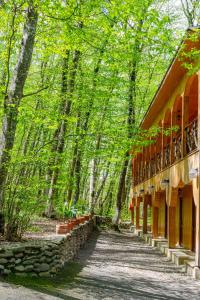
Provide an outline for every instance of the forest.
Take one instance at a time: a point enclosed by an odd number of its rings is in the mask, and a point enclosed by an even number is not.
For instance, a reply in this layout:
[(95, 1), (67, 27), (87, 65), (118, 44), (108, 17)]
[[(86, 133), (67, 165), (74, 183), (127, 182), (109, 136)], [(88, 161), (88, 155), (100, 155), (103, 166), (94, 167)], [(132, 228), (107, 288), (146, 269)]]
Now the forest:
[(81, 215), (87, 212), (110, 216), (116, 226), (121, 218), (128, 218), (128, 213), (131, 185), (131, 169), (132, 147), (138, 148), (148, 143), (147, 137), (155, 132), (140, 133), (139, 125), (159, 85), (183, 38), (188, 27), (197, 25), (199, 20), (200, 5), (198, 0), (182, 0), (178, 1), (162, 0), (36, 0), (0, 0), (0, 113), (1, 117), (0, 138), (0, 199), (1, 221), (5, 238), (9, 240), (20, 238), (27, 229), (32, 220), (39, 217), (56, 218), (71, 216), (74, 212)]

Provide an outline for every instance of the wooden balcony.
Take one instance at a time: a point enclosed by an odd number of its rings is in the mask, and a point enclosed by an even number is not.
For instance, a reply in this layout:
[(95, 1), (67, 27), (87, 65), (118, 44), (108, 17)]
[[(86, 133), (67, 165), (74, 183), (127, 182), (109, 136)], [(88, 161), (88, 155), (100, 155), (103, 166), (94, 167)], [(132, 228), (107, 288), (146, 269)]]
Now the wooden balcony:
[[(174, 135), (173, 134), (171, 138), (171, 142), (166, 143), (163, 147), (164, 148), (160, 147), (161, 150), (149, 155), (151, 159), (145, 160), (141, 157), (138, 165), (136, 169), (134, 168), (133, 184), (135, 186), (142, 183), (163, 171), (186, 157), (190, 154), (197, 149), (198, 141), (197, 131), (198, 125), (198, 121), (199, 120), (195, 119), (191, 122), (184, 128), (184, 132), (180, 130)], [(184, 139), (184, 145), (182, 144)]]

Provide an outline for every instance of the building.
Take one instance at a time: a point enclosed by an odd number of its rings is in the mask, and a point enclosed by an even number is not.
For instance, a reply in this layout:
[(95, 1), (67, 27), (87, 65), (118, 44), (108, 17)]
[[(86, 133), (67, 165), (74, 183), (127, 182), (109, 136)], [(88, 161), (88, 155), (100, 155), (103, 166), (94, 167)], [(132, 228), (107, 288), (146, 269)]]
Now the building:
[[(180, 248), (189, 250), (195, 253), (195, 269), (200, 268), (200, 180), (199, 172), (200, 162), (200, 67), (198, 71), (198, 61), (183, 57), (181, 50), (179, 49), (162, 82), (141, 124), (141, 128), (146, 130), (154, 126), (160, 127), (159, 133), (150, 145), (145, 147), (133, 157), (133, 180), (132, 219), (137, 229), (142, 229), (144, 234), (151, 229), (153, 238), (166, 238), (168, 243), (168, 248)], [(200, 39), (192, 39), (193, 34), (198, 35), (200, 32), (197, 28), (190, 28), (187, 37), (182, 44), (186, 52), (190, 53), (200, 49)], [(191, 75), (183, 65), (186, 61), (191, 63), (196, 71)]]

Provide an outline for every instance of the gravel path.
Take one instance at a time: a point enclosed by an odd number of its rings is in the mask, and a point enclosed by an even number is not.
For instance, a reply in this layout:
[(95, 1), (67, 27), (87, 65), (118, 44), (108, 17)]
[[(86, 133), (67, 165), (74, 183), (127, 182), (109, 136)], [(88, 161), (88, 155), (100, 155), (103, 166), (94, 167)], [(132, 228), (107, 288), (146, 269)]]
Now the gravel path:
[(52, 296), (42, 293), (29, 289), (25, 288), (24, 287), (6, 283), (2, 282), (0, 282), (0, 300), (60, 300), (60, 298)]
[[(94, 235), (87, 244), (86, 248), (81, 250), (79, 256), (74, 264), (74, 271), (72, 267), (65, 270), (68, 279), (56, 284), (53, 293), (47, 290), (48, 295), (44, 294), (41, 297), (41, 294), (24, 297), (24, 293), (23, 288), (15, 289), (15, 297), (2, 297), (0, 286), (0, 300), (17, 300), (26, 299), (30, 300), (41, 299), (49, 300), (60, 299), (81, 299), (85, 300), (112, 299), (116, 299), (120, 300), (125, 299), (150, 299), (169, 300), (183, 299), (200, 300), (200, 281), (195, 280), (188, 277), (181, 272), (181, 268), (175, 266), (156, 250), (146, 244), (138, 238), (129, 233), (102, 232), (98, 237)], [(58, 297), (57, 298), (51, 297), (50, 294)], [(8, 287), (8, 291), (13, 289)], [(20, 292), (20, 296), (16, 295)]]

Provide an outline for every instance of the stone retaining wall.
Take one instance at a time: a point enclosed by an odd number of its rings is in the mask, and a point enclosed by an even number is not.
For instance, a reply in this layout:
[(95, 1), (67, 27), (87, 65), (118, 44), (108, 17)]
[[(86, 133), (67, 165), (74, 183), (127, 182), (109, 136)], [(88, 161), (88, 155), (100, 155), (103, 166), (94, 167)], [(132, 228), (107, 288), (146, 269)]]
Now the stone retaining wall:
[(55, 235), (48, 238), (37, 240), (33, 240), (29, 242), (17, 243), (5, 245), (0, 248), (0, 273), (3, 275), (7, 275), (11, 273), (11, 272), (21, 276), (36, 276), (47, 277), (55, 275), (64, 265), (66, 263), (73, 259), (77, 254), (80, 247), (84, 245), (86, 240), (87, 240), (93, 229), (93, 221), (88, 221), (75, 227), (71, 232), (65, 235)]

